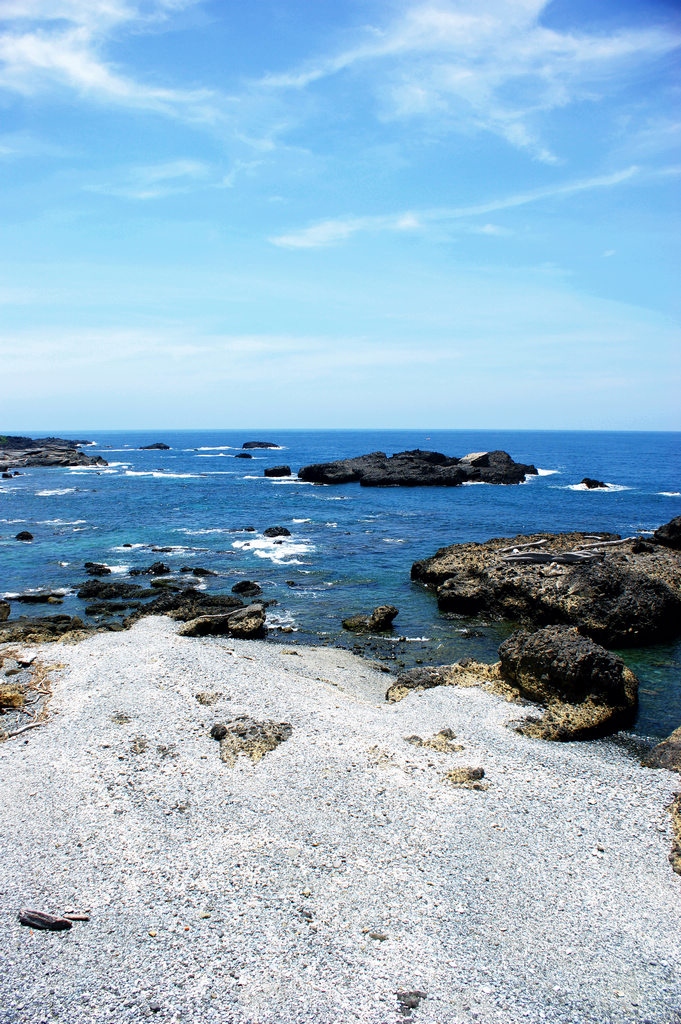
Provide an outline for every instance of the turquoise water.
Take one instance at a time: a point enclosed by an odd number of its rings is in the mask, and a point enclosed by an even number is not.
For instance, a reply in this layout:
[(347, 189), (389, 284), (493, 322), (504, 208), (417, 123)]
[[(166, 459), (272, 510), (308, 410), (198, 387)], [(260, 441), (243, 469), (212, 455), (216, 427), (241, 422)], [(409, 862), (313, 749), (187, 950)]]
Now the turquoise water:
[[(98, 444), (85, 450), (108, 459), (109, 469), (31, 469), (0, 485), (0, 591), (14, 592), (36, 587), (73, 589), (83, 578), (83, 561), (102, 561), (115, 568), (114, 579), (127, 579), (127, 570), (161, 558), (173, 567), (202, 565), (220, 574), (206, 582), (209, 589), (223, 592), (243, 577), (259, 581), (267, 598), (279, 601), (267, 614), (271, 623), (292, 626), (297, 633), (284, 639), (354, 641), (339, 628), (342, 616), (389, 602), (399, 607), (394, 640), (376, 640), (377, 653), (405, 664), (451, 661), (464, 655), (491, 661), (509, 628), (440, 617), (433, 595), (409, 581), (411, 563), (450, 543), (537, 531), (590, 530), (629, 534), (653, 529), (681, 512), (681, 435), (668, 433), (489, 431), (198, 431), (92, 432), (80, 430), (65, 436), (89, 437)], [(375, 489), (349, 485), (325, 487), (262, 477), (265, 466), (288, 463), (295, 474), (301, 465), (382, 450), (389, 454), (420, 446), (455, 455), (495, 448), (507, 450), (517, 461), (533, 463), (545, 473), (518, 487), (475, 485), (453, 488)], [(681, 722), (681, 644), (622, 652), (641, 679), (641, 707), (637, 729), (644, 734), (664, 735)], [(282, 450), (255, 450), (251, 461), (233, 458), (247, 440), (272, 440)], [(609, 482), (608, 491), (572, 490), (585, 475)], [(263, 528), (284, 525), (293, 533), (280, 544), (262, 537)], [(67, 592), (62, 610), (83, 615), (83, 603)], [(35, 534), (34, 544), (18, 544), (13, 536), (24, 528)], [(138, 446), (158, 441), (171, 445), (171, 451), (140, 451)], [(170, 553), (152, 554), (149, 546), (173, 547)], [(256, 534), (233, 532), (247, 526), (256, 527)], [(472, 626), (479, 635), (469, 636), (461, 632)]]

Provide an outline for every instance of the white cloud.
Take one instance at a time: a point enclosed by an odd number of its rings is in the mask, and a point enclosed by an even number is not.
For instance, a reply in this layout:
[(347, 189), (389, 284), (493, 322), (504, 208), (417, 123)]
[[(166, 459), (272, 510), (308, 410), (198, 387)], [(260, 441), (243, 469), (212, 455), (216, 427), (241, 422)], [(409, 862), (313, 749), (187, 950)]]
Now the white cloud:
[(478, 0), (442, 0), (438, 3), (412, 3), (386, 28), (366, 30), (366, 38), (352, 48), (285, 73), (266, 76), (261, 83), (272, 89), (302, 89), (349, 70), (365, 75), (381, 107), (381, 116), (387, 119), (428, 119), (444, 130), (483, 130), (492, 132), (541, 161), (551, 163), (557, 160), (532, 127), (538, 113), (563, 107), (577, 99), (592, 98), (614, 75), (624, 79), (636, 61), (649, 60), (680, 45), (681, 38), (670, 30), (617, 31), (601, 35), (574, 34), (545, 28), (539, 21), (549, 0), (489, 0), (481, 5)]
[[(616, 173), (562, 184), (543, 189), (517, 194), (483, 203), (453, 208), (441, 208), (383, 216), (350, 217), (324, 221), (300, 230), (269, 239), (274, 245), (287, 248), (312, 248), (326, 246), (345, 240), (358, 232), (373, 231), (415, 230), (433, 224), (471, 218), (502, 210), (516, 208), (545, 200), (601, 188), (614, 187), (632, 179), (640, 173), (639, 168), (633, 166)], [(502, 234), (504, 229), (491, 225), (484, 225), (477, 229), (481, 233), (491, 235)]]

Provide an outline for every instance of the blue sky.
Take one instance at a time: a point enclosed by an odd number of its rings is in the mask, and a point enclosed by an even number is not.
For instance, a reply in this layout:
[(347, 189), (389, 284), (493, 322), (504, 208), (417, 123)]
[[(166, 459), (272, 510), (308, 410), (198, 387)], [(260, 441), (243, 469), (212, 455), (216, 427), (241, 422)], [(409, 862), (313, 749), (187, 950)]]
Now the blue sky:
[(222, 0), (3, 0), (0, 34), (0, 350), (3, 372), (3, 428), (228, 427), (351, 427), (677, 429), (681, 427), (679, 344), (680, 11), (673, 0), (380, 0)]

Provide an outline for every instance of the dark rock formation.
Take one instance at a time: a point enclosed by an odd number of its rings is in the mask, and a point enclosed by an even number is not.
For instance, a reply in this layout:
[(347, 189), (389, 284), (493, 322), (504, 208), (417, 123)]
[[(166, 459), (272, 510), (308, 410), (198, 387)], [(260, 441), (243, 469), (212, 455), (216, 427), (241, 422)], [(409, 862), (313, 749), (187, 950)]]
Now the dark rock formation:
[(357, 482), (364, 486), (457, 486), (467, 482), (485, 482), (493, 484), (516, 484), (537, 472), (534, 466), (515, 463), (507, 453), (498, 451), (471, 454), (461, 458), (447, 456), (437, 452), (423, 451), (418, 449), (398, 453), (388, 458), (384, 452), (376, 452), (363, 456), (303, 467), (298, 474), (300, 479), (313, 483), (334, 484)]
[(84, 629), (84, 623), (78, 616), (71, 617), (67, 615), (57, 615), (34, 619), (21, 618), (0, 624), (0, 643), (28, 641), (34, 643), (49, 642), (74, 631), (80, 631)]
[(597, 480), (593, 478), (586, 477), (582, 479), (581, 484), (585, 485), (587, 489), (606, 489), (607, 485), (602, 481)]
[(238, 582), (231, 588), (232, 592), (247, 597), (251, 597), (256, 596), (262, 593), (262, 589), (255, 581), (243, 580)]
[(546, 705), (546, 710), (540, 719), (529, 719), (517, 729), (520, 733), (552, 740), (579, 740), (609, 734), (633, 723), (637, 705), (638, 681), (621, 659), (581, 634), (575, 627), (549, 626), (534, 633), (518, 630), (499, 647), (501, 677), (519, 692), (521, 697)]
[(161, 442), (157, 442), (152, 444), (144, 446), (141, 446), (139, 450), (170, 450), (170, 446)]
[(142, 591), (144, 597), (155, 598), (129, 617), (130, 624), (143, 616), (165, 614), (176, 620), (185, 622), (204, 616), (230, 613), (243, 607), (243, 601), (231, 594), (208, 594), (190, 587), (181, 590), (166, 591), (159, 593), (152, 590)]
[(284, 465), (279, 466), (264, 468), (264, 477), (286, 477), (291, 475), (291, 470), (290, 466)]
[(110, 582), (104, 582), (94, 579), (82, 584), (77, 593), (78, 598), (89, 600), (92, 599), (105, 600), (148, 597), (153, 596), (153, 592), (149, 591), (137, 584), (132, 584), (120, 581)]
[(14, 538), (19, 541), (28, 542), (33, 541), (34, 537), (29, 531), (20, 531)]
[(291, 536), (291, 531), (284, 527), (280, 526), (268, 527), (263, 531), (263, 535), (269, 538), (273, 538)]
[(9, 598), (10, 601), (27, 604), (50, 603), (62, 603), (63, 594), (49, 591), (41, 591), (37, 592), (31, 592), (17, 595)]
[(253, 604), (227, 613), (202, 615), (187, 622), (185, 626), (181, 628), (179, 635), (187, 637), (197, 637), (211, 635), (218, 635), (244, 639), (253, 639), (263, 636), (265, 632), (265, 610), (261, 604)]
[(86, 562), (84, 565), (85, 570), (88, 575), (99, 576), (112, 574), (112, 570), (104, 564), (93, 562)]
[(7, 620), (10, 614), (11, 606), (7, 600), (0, 599), (0, 622), (3, 622)]
[(655, 543), (677, 550), (681, 550), (681, 516), (677, 516), (668, 522), (659, 527), (653, 534), (652, 539)]
[(234, 458), (243, 459), (252, 459), (253, 457), (252, 455), (246, 452), (240, 452), (235, 455)]
[[(574, 624), (596, 641), (612, 646), (633, 646), (662, 641), (681, 633), (681, 558), (677, 553), (659, 545), (652, 551), (637, 549), (635, 538), (621, 542), (617, 535), (605, 534), (599, 538), (583, 533), (539, 534), (456, 545), (440, 549), (433, 557), (413, 564), (410, 577), (436, 591), (440, 610), (464, 616), (483, 614), (517, 621), (535, 628), (554, 623)], [(577, 560), (559, 564), (564, 558)]]
[(651, 767), (673, 770), (681, 773), (681, 727), (679, 727), (668, 737), (653, 748), (646, 759), (646, 764)]
[(357, 615), (344, 619), (342, 623), (344, 629), (356, 632), (382, 632), (390, 629), (394, 619), (398, 614), (398, 609), (393, 606), (388, 605), (376, 607), (373, 611), (370, 616)]
[(185, 573), (191, 573), (195, 576), (200, 577), (216, 576), (217, 572), (200, 567), (191, 567), (185, 566), (180, 568), (180, 572)]
[(255, 441), (249, 441), (242, 444), (242, 449), (278, 449), (282, 446), (272, 442)]
[(35, 439), (17, 436), (0, 436), (0, 470), (5, 472), (13, 468), (29, 466), (52, 466), (107, 465), (106, 461), (99, 456), (88, 457), (76, 447), (90, 442), (51, 438)]

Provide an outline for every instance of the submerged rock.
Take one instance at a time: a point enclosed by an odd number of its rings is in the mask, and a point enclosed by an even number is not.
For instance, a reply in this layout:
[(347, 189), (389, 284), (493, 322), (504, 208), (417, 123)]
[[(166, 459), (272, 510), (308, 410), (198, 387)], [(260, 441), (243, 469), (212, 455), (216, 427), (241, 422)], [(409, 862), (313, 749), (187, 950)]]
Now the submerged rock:
[(607, 489), (607, 485), (605, 482), (592, 478), (584, 477), (580, 483), (588, 489)]
[(661, 545), (643, 546), (634, 538), (624, 540), (613, 534), (596, 535), (581, 533), (551, 534), (546, 533), (455, 545), (439, 549), (433, 557), (412, 564), (411, 578), (436, 591), (439, 610), (463, 616), (484, 615), (513, 620), (535, 628), (554, 623), (574, 624), (598, 642), (614, 646), (633, 646), (662, 641), (681, 633), (681, 556)]
[(388, 605), (376, 607), (369, 616), (357, 615), (349, 617), (343, 620), (342, 625), (345, 630), (357, 632), (382, 632), (390, 629), (394, 619), (399, 613), (398, 609), (394, 606)]
[(298, 474), (300, 479), (313, 483), (336, 484), (358, 482), (363, 486), (457, 486), (467, 482), (485, 482), (495, 484), (518, 484), (528, 475), (536, 475), (536, 467), (514, 462), (508, 453), (501, 451), (476, 453), (460, 458), (445, 455), (441, 453), (416, 449), (395, 454), (389, 458), (384, 452), (376, 452), (358, 457), (311, 465), (302, 468)]

